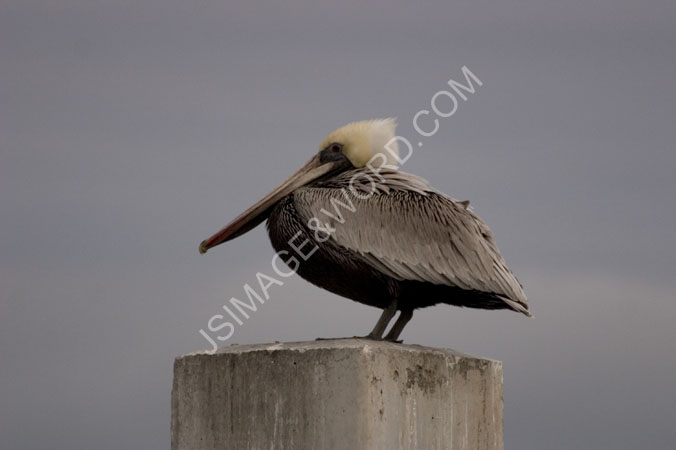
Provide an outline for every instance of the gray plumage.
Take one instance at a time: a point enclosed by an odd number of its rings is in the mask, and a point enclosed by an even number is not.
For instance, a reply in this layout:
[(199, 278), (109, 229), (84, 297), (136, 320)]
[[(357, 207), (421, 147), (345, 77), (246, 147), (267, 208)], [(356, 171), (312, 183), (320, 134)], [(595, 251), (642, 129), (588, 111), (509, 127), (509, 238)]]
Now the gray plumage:
[(300, 188), (293, 195), (296, 209), (304, 220), (316, 218), (326, 226), (336, 230), (329, 237), (335, 245), (354, 252), (375, 269), (397, 280), (412, 280), (494, 294), (498, 296), (512, 309), (530, 316), (527, 307), (527, 299), (521, 285), (509, 269), (499, 251), (490, 229), (468, 206), (468, 202), (460, 202), (434, 189), (422, 178), (402, 171), (383, 169), (376, 174), (367, 169), (356, 169), (341, 174), (327, 181)]

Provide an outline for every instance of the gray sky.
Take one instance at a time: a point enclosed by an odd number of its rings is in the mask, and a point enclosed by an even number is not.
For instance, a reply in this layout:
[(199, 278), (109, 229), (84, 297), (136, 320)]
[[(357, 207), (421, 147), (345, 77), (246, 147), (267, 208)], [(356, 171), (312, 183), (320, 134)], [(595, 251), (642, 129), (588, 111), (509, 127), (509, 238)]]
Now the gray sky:
[[(197, 331), (259, 271), (270, 272), (271, 247), (262, 227), (201, 257), (196, 245), (305, 162), (330, 130), (353, 120), (398, 116), (400, 135), (414, 137), (411, 119), (450, 78), (459, 80), (465, 64), (485, 83), (404, 166), (454, 197), (471, 200), (477, 213), (490, 225), (510, 266), (526, 287), (535, 321), (510, 312), (469, 311), (443, 305), (418, 312), (402, 337), (408, 342), (454, 349), (505, 361), (505, 436), (507, 448), (588, 449), (673, 449), (676, 395), (676, 283), (675, 279), (676, 167), (676, 4), (672, 1), (472, 2), (418, 4), (350, 1), (323, 7), (305, 1), (280, 4), (166, 1), (0, 1), (0, 350), (0, 447), (10, 449), (166, 449), (169, 445), (169, 405), (173, 356), (208, 347)], [(272, 297), (228, 342), (247, 343), (365, 334), (380, 312), (332, 295), (295, 278), (271, 290)]]

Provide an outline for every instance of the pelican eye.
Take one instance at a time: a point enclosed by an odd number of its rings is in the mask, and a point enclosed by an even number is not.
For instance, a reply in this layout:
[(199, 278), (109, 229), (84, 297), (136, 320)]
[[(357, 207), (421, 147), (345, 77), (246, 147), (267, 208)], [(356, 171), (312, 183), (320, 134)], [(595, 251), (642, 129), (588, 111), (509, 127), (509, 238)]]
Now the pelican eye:
[(331, 162), (338, 162), (345, 163), (346, 168), (349, 161), (343, 152), (343, 144), (339, 143), (331, 143), (325, 147), (319, 152), (319, 156), (320, 162), (324, 163)]

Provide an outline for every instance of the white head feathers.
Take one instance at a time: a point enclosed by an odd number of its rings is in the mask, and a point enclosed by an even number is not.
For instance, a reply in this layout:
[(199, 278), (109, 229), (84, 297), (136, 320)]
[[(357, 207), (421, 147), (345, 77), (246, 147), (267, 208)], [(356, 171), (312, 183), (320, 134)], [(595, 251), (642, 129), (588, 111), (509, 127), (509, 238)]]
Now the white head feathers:
[(386, 118), (355, 122), (346, 125), (334, 131), (321, 143), (320, 151), (333, 143), (340, 143), (343, 147), (343, 152), (355, 167), (360, 168), (370, 163), (373, 167), (388, 165), (396, 167), (399, 161), (398, 140), (394, 139), (395, 135), (396, 123), (395, 118)]

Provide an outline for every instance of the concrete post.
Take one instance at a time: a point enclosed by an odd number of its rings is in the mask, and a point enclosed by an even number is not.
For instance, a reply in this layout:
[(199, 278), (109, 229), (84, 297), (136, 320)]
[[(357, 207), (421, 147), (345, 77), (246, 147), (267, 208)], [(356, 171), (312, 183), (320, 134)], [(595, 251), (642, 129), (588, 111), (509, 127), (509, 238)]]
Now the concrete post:
[(172, 399), (172, 450), (230, 449), (235, 450), (452, 450), (503, 450), (503, 407), (502, 364), (449, 350), (356, 339), (343, 339), (295, 343), (250, 345), (223, 347), (216, 354), (195, 353), (179, 357), (175, 360)]

